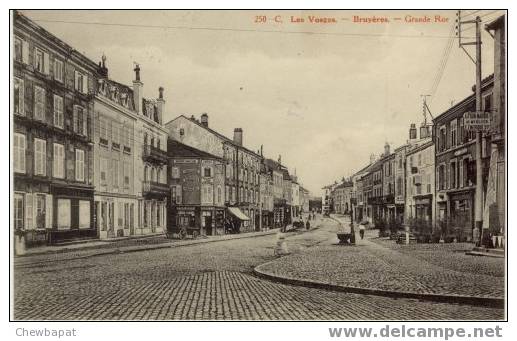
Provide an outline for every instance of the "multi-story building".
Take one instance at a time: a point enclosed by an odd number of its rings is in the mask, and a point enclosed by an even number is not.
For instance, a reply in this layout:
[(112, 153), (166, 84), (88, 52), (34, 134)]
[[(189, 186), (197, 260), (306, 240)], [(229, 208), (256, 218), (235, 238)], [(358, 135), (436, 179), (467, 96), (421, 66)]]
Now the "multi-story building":
[(140, 67), (137, 63), (135, 67), (135, 78), (133, 82), (133, 93), (135, 109), (138, 114), (135, 129), (135, 141), (140, 141), (135, 146), (135, 186), (138, 205), (137, 224), (140, 230), (137, 234), (145, 234), (164, 233), (166, 229), (167, 205), (167, 200), (169, 193), (169, 188), (167, 184), (167, 131), (163, 125), (163, 118), (165, 107), (164, 90), (161, 86), (158, 90), (158, 97), (155, 101), (143, 97), (143, 84), (140, 73)]
[(138, 118), (138, 114), (135, 108), (133, 90), (129, 87), (108, 79), (108, 70), (105, 63), (107, 57), (103, 56), (96, 88), (94, 100), (94, 113), (93, 120), (95, 128), (93, 133), (95, 202), (95, 223), (101, 239), (123, 236), (135, 235), (142, 232), (141, 227), (136, 225), (136, 215), (138, 204), (135, 183), (135, 167), (139, 165), (135, 147), (140, 141), (135, 140), (135, 134)]
[[(502, 15), (487, 25), (485, 29), (491, 32), (494, 38), (494, 73), (493, 100), (491, 120), (491, 144), (492, 142), (490, 164), (486, 198), (483, 217), (483, 229), (489, 229), (494, 236), (504, 236), (506, 232), (506, 172), (506, 151), (505, 147), (506, 139), (506, 38), (505, 34), (506, 24), (506, 15)], [(504, 241), (497, 246), (504, 246)]]
[(91, 98), (94, 88), (97, 65), (68, 45), (15, 10), (13, 18), (14, 49), (13, 58), (13, 118), (14, 228), (18, 234), (24, 236), (28, 245), (81, 238), (96, 238), (97, 233), (93, 220), (93, 164), (92, 137), (94, 129), (92, 125), (93, 102)]
[(199, 122), (193, 115), (190, 119), (182, 115), (167, 123), (166, 127), (171, 138), (182, 143), (224, 159), (226, 163), (225, 178), (225, 199), (230, 217), (241, 222), (241, 232), (252, 231), (259, 228), (260, 224), (259, 214), (259, 206), (260, 198), (259, 189), (261, 156), (243, 146), (243, 132), (241, 128), (235, 128), (233, 140), (209, 128), (208, 115), (203, 113)]
[(395, 162), (394, 175), (395, 179), (394, 183), (395, 187), (394, 194), (395, 218), (398, 223), (404, 223), (404, 217), (406, 193), (406, 155), (407, 143), (394, 150), (395, 156)]
[(168, 142), (169, 172), (168, 176), (171, 193), (168, 210), (168, 228), (173, 231), (178, 231), (182, 229), (191, 229), (196, 233), (203, 235), (221, 235), (225, 233), (225, 206), (224, 191), (225, 163), (223, 158), (214, 155), (183, 144), (170, 138)]
[(268, 168), (264, 160), (261, 162), (260, 181), (260, 192), (259, 196), (260, 202), (261, 220), (262, 218), (261, 227), (263, 229), (272, 227), (274, 223), (274, 183), (273, 176), (272, 172), (268, 171)]
[(338, 214), (349, 214), (351, 209), (351, 202), (353, 187), (353, 182), (344, 179), (341, 183), (334, 188), (333, 192), (333, 200), (334, 212)]
[(356, 221), (359, 222), (363, 221), (363, 217), (367, 217), (366, 213), (366, 209), (367, 203), (366, 194), (364, 188), (364, 183), (363, 178), (366, 179), (365, 177), (368, 173), (369, 165), (368, 165), (363, 168), (354, 174), (353, 174), (351, 178), (353, 187), (352, 190), (352, 197), (355, 202), (353, 215)]
[(309, 190), (308, 190), (302, 186), (300, 186), (300, 203), (301, 209), (303, 213), (308, 213), (310, 209), (309, 208), (309, 204), (310, 194)]
[(370, 188), (368, 198), (367, 200), (369, 208), (366, 210), (372, 213), (367, 215), (374, 223), (383, 218), (383, 208), (385, 205), (385, 200), (383, 192), (383, 164), (381, 158), (369, 167), (369, 173), (366, 178)]
[[(273, 226), (276, 227), (280, 227), (284, 226), (285, 215), (286, 207), (286, 201), (284, 198), (284, 183), (283, 168), (280, 163), (271, 159), (265, 159), (264, 164), (268, 173), (270, 174), (273, 184)], [(281, 161), (280, 157), (278, 161)]]
[(435, 225), (436, 209), (434, 202), (435, 186), (435, 171), (434, 154), (435, 156), (434, 143), (430, 137), (424, 137), (419, 144), (408, 150), (406, 155), (407, 159), (406, 174), (407, 182), (406, 205), (406, 214), (408, 223), (416, 218), (417, 224), (426, 225), (432, 229), (427, 232), (431, 232)]
[[(465, 112), (474, 112), (476, 107), (475, 94), (472, 94), (433, 119), (436, 156), (435, 162), (436, 170), (435, 178), (436, 182), (436, 202), (437, 222), (444, 228), (459, 230), (458, 234), (466, 240), (472, 240), (474, 225), (474, 200), (476, 184), (476, 152), (475, 133), (465, 129), (463, 117)], [(492, 112), (493, 74), (482, 81), (482, 109), (487, 112)], [(490, 141), (484, 136), (481, 149), (483, 168), (483, 178), (485, 183), (488, 176), (490, 153)]]
[(385, 220), (390, 221), (394, 221), (396, 214), (396, 208), (394, 199), (395, 195), (395, 154), (390, 152), (390, 146), (387, 142), (384, 148), (384, 152), (383, 156), (381, 160), (382, 164), (382, 190), (383, 194), (382, 211), (382, 216)]
[(301, 215), (300, 196), (300, 185), (298, 184), (296, 175), (291, 175), (291, 192), (292, 220), (298, 219)]

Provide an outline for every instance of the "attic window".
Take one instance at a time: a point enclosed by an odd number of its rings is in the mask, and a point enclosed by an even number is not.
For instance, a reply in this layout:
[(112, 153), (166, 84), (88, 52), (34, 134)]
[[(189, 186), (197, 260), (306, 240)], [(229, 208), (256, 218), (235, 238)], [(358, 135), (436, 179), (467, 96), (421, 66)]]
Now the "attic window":
[(182, 136), (184, 135), (184, 129), (182, 128), (181, 127), (179, 132), (181, 137)]

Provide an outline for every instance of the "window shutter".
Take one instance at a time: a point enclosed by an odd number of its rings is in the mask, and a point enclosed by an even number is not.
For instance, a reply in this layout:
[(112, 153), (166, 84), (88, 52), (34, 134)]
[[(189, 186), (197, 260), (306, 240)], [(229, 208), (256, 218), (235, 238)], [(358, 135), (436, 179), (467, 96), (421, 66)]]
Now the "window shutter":
[(75, 90), (78, 90), (79, 88), (79, 73), (76, 71), (74, 71), (75, 79), (74, 86)]
[(19, 167), (20, 160), (19, 143), (19, 136), (16, 134), (14, 134), (13, 142), (13, 146), (14, 158), (13, 162), (15, 166), (15, 170), (18, 166)]
[(82, 79), (83, 84), (82, 85), (83, 93), (87, 94), (88, 92), (88, 76), (85, 74)]
[(78, 129), (77, 126), (78, 115), (77, 111), (78, 111), (76, 106), (74, 106), (73, 109), (73, 132), (77, 132)]
[(25, 100), (24, 93), (24, 82), (22, 79), (19, 83), (18, 90), (19, 88), (19, 106), (20, 114), (24, 114), (24, 104)]
[(48, 75), (50, 71), (49, 64), (49, 57), (48, 53), (43, 53), (44, 61), (44, 72), (47, 76)]
[(182, 204), (182, 189), (181, 185), (177, 185), (176, 188), (176, 203), (178, 204)]
[(27, 41), (22, 40), (22, 62), (25, 64), (29, 64), (29, 45)]
[(27, 193), (25, 197), (25, 229), (33, 229), (33, 210), (34, 212), (33, 205), (33, 194), (29, 193)]
[(87, 117), (84, 107), (82, 110), (82, 125), (83, 129), (82, 133), (84, 136), (88, 136), (88, 115)]
[(18, 147), (19, 149), (19, 157), (20, 171), (21, 169), (24, 173), (25, 171), (25, 147), (26, 149), (25, 142), (25, 136), (23, 135), (19, 135)]
[(46, 142), (44, 139), (41, 144), (41, 149), (40, 153), (41, 161), (41, 173), (42, 175), (46, 175)]
[(45, 227), (48, 229), (52, 228), (52, 224), (53, 220), (52, 221), (53, 206), (52, 195), (46, 195), (45, 197), (46, 201), (45, 205), (46, 213), (46, 218)]

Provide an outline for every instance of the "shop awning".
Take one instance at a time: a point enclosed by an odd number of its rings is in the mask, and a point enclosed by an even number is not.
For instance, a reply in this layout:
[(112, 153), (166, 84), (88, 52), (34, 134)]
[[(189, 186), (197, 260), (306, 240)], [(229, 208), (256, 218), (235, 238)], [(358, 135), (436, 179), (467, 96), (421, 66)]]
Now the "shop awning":
[(243, 213), (239, 208), (235, 207), (228, 207), (228, 209), (229, 213), (238, 219), (242, 221), (248, 221), (251, 219)]

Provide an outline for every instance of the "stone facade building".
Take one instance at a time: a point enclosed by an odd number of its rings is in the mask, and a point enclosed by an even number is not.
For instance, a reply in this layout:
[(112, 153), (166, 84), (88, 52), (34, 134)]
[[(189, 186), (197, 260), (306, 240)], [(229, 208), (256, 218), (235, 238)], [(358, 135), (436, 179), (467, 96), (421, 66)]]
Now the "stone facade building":
[(97, 65), (65, 43), (15, 10), (13, 20), (13, 107), (14, 115), (13, 124), (14, 208), (14, 228), (18, 235), (25, 238), (27, 245), (56, 242), (81, 238), (96, 238), (97, 233), (93, 220), (93, 159), (92, 140), (94, 128), (92, 124), (93, 105), (92, 96), (94, 89)]

